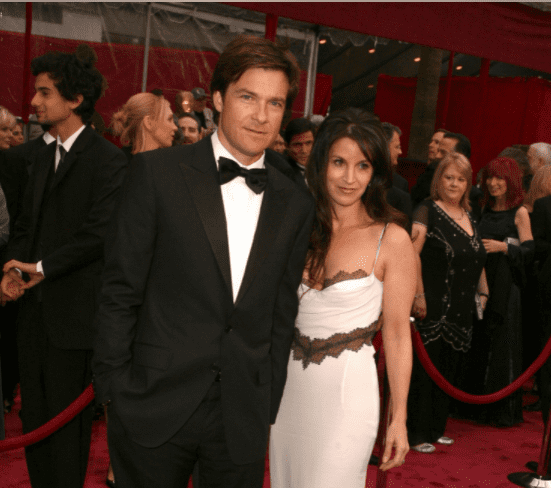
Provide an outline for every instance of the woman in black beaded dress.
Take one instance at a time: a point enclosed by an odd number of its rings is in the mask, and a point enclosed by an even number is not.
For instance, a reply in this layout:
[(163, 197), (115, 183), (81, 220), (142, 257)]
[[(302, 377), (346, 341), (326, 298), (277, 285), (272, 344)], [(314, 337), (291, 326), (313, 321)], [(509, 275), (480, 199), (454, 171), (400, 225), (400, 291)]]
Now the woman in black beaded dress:
[[(495, 392), (507, 386), (522, 373), (522, 323), (520, 290), (526, 282), (525, 268), (532, 258), (534, 247), (528, 210), (522, 205), (524, 198), (522, 183), (522, 173), (515, 160), (501, 157), (493, 160), (485, 168), (481, 186), (484, 192), (483, 210), (479, 228), (487, 254), (486, 271), (490, 294), (487, 307), (474, 339), (475, 345), (472, 352), (472, 364), (468, 371), (474, 394), (487, 394)], [(522, 391), (518, 391), (504, 399), (488, 405), (471, 407), (472, 418), (478, 422), (500, 426), (509, 426), (522, 422)]]
[[(421, 268), (413, 310), (414, 315), (419, 319), (418, 328), (426, 349), (433, 363), (446, 379), (454, 385), (462, 356), (471, 347), (472, 327), (472, 315), (477, 289), (482, 295), (482, 302), (485, 306), (488, 292), (485, 275), (483, 270), (486, 254), (475, 224), (470, 214), (469, 195), (472, 178), (472, 169), (468, 159), (457, 153), (448, 153), (440, 163), (434, 174), (431, 187), (431, 198), (422, 202), (414, 212), (413, 237), (414, 246), (420, 255)], [(408, 438), (413, 449), (427, 454), (435, 450), (434, 442), (450, 446), (454, 440), (444, 436), (449, 410), (449, 397), (430, 378), (415, 355), (408, 404)]]

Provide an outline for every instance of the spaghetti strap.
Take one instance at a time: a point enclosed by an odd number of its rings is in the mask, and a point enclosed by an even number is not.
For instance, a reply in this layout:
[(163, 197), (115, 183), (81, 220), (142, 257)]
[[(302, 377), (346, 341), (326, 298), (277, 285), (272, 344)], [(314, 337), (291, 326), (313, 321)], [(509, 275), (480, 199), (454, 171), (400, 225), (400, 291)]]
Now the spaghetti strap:
[(386, 224), (383, 229), (380, 236), (378, 246), (376, 253), (375, 262), (374, 260), (373, 271), (375, 268), (375, 266), (378, 258), (381, 245), (383, 236), (388, 225), (389, 224)]

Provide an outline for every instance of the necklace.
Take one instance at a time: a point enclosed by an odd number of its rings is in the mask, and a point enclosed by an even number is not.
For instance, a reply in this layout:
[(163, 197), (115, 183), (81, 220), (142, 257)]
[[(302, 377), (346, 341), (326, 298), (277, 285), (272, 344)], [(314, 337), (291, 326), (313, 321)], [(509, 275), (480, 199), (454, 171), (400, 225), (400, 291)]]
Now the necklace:
[(442, 199), (441, 202), (444, 207), (444, 209), (446, 212), (453, 220), (458, 221), (462, 220), (464, 218), (465, 214), (464, 209), (461, 207), (460, 206), (461, 214), (459, 218), (454, 217), (449, 210), (448, 206), (444, 202)]

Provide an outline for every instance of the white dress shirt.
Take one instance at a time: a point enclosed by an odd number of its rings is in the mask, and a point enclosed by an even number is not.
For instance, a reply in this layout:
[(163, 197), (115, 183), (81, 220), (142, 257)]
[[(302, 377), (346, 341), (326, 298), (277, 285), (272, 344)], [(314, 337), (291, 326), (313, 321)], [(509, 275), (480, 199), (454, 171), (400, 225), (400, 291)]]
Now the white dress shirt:
[[(66, 151), (68, 153), (75, 141), (85, 128), (87, 126), (83, 125), (62, 143), (58, 134), (57, 139), (57, 145), (55, 155), (55, 170), (56, 172), (60, 161), (60, 157), (59, 146), (62, 145)], [(44, 273), (42, 265), (42, 261), (38, 261), (36, 268), (36, 271), (42, 273), (44, 276)], [(47, 132), (44, 136), (44, 140), (46, 141), (46, 136)]]
[[(233, 295), (234, 303), (237, 297), (245, 271), (257, 226), (259, 215), (264, 193), (256, 194), (248, 187), (243, 177), (237, 177), (221, 186), (222, 197), (226, 219)], [(212, 144), (217, 167), (219, 167), (218, 158), (223, 157), (231, 159), (241, 166), (247, 169), (264, 169), (265, 153), (255, 162), (247, 166), (240, 163), (222, 144), (216, 131), (212, 136)]]
[(42, 137), (46, 144), (48, 145), (56, 140), (57, 139), (48, 132), (45, 132)]

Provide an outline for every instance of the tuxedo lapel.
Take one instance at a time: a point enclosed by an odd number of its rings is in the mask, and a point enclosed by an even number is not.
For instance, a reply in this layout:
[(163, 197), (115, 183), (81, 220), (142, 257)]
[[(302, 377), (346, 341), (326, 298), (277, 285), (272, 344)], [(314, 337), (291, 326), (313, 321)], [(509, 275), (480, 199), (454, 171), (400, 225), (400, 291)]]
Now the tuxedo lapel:
[(278, 171), (268, 164), (265, 165), (268, 172), (268, 183), (265, 190), (256, 231), (242, 282), (238, 294), (236, 301), (236, 306), (251, 285), (263, 262), (270, 250), (272, 245), (275, 241), (290, 198), (291, 190), (285, 183), (285, 177), (280, 175)]
[(33, 208), (33, 216), (38, 216), (39, 214), (41, 205), (43, 200), (49, 173), (54, 162), (56, 148), (56, 144), (52, 143), (38, 153), (37, 158), (34, 164), (34, 170), (36, 174), (35, 178), (35, 182)]
[(192, 164), (180, 163), (180, 167), (185, 176), (185, 180), (200, 217), (212, 249), (224, 280), (231, 296), (233, 296), (226, 220), (216, 164), (210, 138), (207, 138), (194, 145), (195, 153)]
[(90, 127), (87, 126), (77, 138), (69, 151), (65, 156), (63, 163), (58, 165), (52, 186), (52, 191), (56, 187), (66, 174), (77, 159), (82, 151), (87, 147), (90, 140), (94, 134), (94, 130)]

